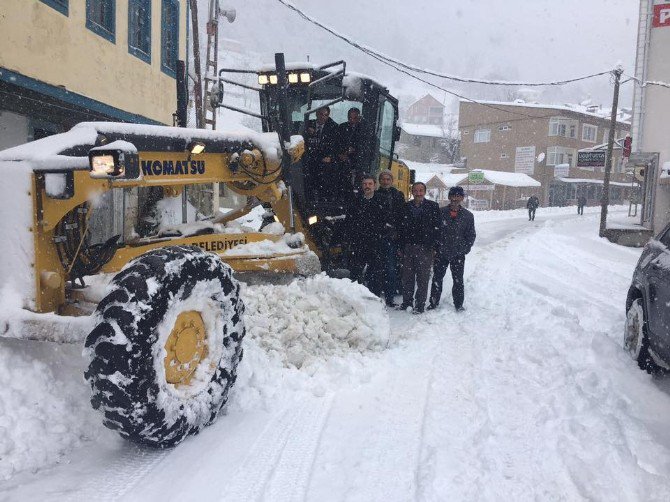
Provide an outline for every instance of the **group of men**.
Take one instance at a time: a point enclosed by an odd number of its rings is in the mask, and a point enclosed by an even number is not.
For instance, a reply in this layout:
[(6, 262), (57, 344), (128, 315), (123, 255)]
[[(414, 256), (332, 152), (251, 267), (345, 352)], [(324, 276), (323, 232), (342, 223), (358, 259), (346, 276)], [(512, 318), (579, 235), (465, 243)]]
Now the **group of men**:
[[(441, 209), (436, 202), (426, 199), (426, 184), (419, 182), (412, 184), (412, 199), (406, 203), (401, 192), (392, 186), (393, 178), (391, 171), (385, 170), (379, 174), (379, 188), (372, 176), (364, 175), (361, 181), (361, 192), (348, 208), (345, 221), (347, 228), (346, 234), (350, 249), (349, 269), (353, 280), (366, 284), (373, 293), (385, 299), (387, 305), (418, 314), (437, 308), (441, 298), (443, 281), (446, 271), (450, 267), (453, 281), (452, 296), (456, 311), (464, 311), (464, 271), (465, 257), (470, 251), (476, 237), (473, 214), (461, 206), (465, 192), (459, 185), (449, 190), (449, 204)], [(399, 289), (402, 293), (402, 304), (394, 305), (394, 296)], [(398, 281), (398, 265), (399, 261), (401, 265), (401, 281)], [(428, 298), (428, 292), (432, 269), (432, 281)]]
[(316, 110), (316, 121), (309, 123), (303, 133), (307, 148), (305, 171), (305, 188), (308, 195), (314, 200), (327, 200), (342, 201), (348, 195), (352, 195), (363, 172), (368, 171), (371, 160), (373, 144), (368, 126), (362, 116), (359, 108), (353, 107), (349, 109), (347, 121), (338, 125), (330, 116), (330, 108), (326, 106)]

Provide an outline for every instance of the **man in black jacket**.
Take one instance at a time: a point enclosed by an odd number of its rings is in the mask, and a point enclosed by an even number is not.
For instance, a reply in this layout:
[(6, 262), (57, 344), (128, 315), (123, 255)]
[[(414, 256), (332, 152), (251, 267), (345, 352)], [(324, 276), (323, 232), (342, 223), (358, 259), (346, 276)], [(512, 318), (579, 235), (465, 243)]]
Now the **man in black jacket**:
[(366, 283), (371, 292), (377, 296), (381, 296), (383, 285), (383, 262), (380, 256), (380, 246), (382, 233), (386, 219), (380, 198), (375, 194), (375, 179), (370, 176), (364, 176), (361, 183), (361, 193), (348, 207), (345, 222), (347, 239), (350, 245), (349, 269), (353, 280), (362, 284)]
[(400, 237), (400, 243), (403, 260), (402, 284), (403, 288), (403, 302), (399, 308), (403, 310), (413, 306), (413, 313), (419, 314), (423, 313), (427, 294), (431, 268), (435, 252), (440, 221), (439, 205), (435, 202), (425, 199), (426, 185), (421, 182), (417, 182), (412, 185), (413, 199), (404, 205)]
[(453, 281), (452, 294), (454, 305), (457, 311), (463, 311), (464, 293), (464, 269), (465, 255), (469, 253), (476, 237), (473, 214), (461, 206), (464, 196), (464, 191), (462, 187), (457, 186), (450, 188), (448, 195), (450, 204), (440, 209), (440, 229), (436, 256), (433, 268), (433, 275), (430, 298), (428, 309), (435, 309), (439, 304), (442, 292), (442, 283), (448, 267), (450, 267)]
[(333, 179), (337, 177), (339, 168), (337, 161), (336, 154), (339, 147), (339, 136), (338, 125), (330, 116), (330, 108), (326, 106), (316, 110), (316, 121), (308, 124), (304, 135), (306, 146), (305, 179), (306, 191), (311, 197), (322, 198), (332, 193)]
[(397, 258), (398, 248), (399, 230), (402, 219), (405, 199), (403, 194), (393, 186), (393, 176), (391, 171), (387, 169), (381, 171), (378, 176), (379, 184), (376, 194), (381, 200), (385, 216), (385, 224), (382, 232), (380, 253), (384, 268), (384, 289), (386, 305), (393, 306), (394, 296), (399, 289), (398, 262)]
[(369, 172), (371, 166), (374, 143), (374, 138), (368, 125), (361, 115), (360, 109), (354, 107), (348, 110), (348, 120), (338, 126), (338, 136), (339, 140), (338, 153), (338, 158), (344, 171), (342, 181), (344, 185), (344, 190), (349, 191), (358, 184), (364, 172)]
[(529, 198), (527, 202), (527, 206), (529, 214), (529, 221), (533, 221), (535, 218), (535, 213), (540, 204), (538, 197), (533, 194)]

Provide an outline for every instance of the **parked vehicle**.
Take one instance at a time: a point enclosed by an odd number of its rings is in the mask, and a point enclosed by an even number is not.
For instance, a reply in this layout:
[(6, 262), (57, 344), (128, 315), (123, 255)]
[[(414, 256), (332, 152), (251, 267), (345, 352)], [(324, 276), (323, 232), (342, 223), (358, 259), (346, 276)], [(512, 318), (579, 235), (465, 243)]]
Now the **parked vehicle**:
[(624, 347), (641, 368), (652, 374), (658, 374), (670, 369), (670, 224), (646, 245), (634, 272), (632, 283), (627, 295), (626, 308), (627, 316), (624, 337)]

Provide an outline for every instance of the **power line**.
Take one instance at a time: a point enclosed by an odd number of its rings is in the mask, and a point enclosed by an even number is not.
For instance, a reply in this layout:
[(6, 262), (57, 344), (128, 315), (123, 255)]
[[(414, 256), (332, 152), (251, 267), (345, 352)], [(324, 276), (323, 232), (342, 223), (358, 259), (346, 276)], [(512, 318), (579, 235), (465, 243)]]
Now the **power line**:
[(321, 28), (350, 45), (383, 62), (391, 63), (407, 70), (463, 83), (475, 83), (487, 85), (508, 86), (524, 86), (528, 87), (543, 86), (558, 86), (589, 79), (611, 73), (612, 70), (608, 70), (583, 76), (568, 79), (546, 82), (519, 82), (496, 80), (486, 80), (450, 75), (427, 69), (422, 69), (385, 55), (369, 47), (362, 45), (347, 37), (339, 33), (311, 17), (289, 2), (285, 0), (276, 0), (280, 3), (296, 13), (309, 22)]
[(640, 79), (636, 77), (629, 75), (625, 75), (630, 78), (628, 79), (634, 81), (641, 87), (654, 86), (658, 86), (668, 88), (670, 88), (670, 83), (659, 81), (643, 81)]

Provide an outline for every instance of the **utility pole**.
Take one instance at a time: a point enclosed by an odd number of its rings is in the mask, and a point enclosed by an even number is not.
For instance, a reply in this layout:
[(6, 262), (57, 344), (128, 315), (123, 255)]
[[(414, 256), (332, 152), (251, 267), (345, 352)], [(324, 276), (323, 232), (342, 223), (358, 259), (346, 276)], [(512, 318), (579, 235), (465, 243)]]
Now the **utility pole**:
[(612, 164), (613, 148), (616, 129), (616, 123), (619, 94), (620, 80), (623, 70), (621, 67), (617, 67), (612, 73), (614, 77), (614, 89), (607, 150), (601, 204), (601, 213), (599, 233), (599, 237), (605, 237), (608, 206), (609, 202), (609, 187)]
[(194, 90), (194, 98), (196, 121), (196, 128), (204, 128), (204, 116), (203, 109), (201, 68), (199, 40), (198, 15), (197, 0), (190, 0), (189, 4), (191, 12), (194, 62), (195, 79)]

